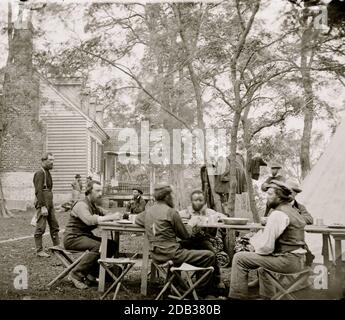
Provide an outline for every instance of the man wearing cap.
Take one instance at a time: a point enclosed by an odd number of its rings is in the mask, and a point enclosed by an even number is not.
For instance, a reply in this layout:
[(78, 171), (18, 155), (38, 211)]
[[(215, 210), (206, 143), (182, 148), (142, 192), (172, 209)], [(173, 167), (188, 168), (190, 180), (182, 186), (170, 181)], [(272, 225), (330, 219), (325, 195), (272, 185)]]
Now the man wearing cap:
[(142, 212), (145, 210), (146, 202), (142, 197), (143, 192), (140, 188), (136, 187), (132, 189), (133, 191), (133, 199), (129, 202), (128, 203), (126, 207), (126, 211), (132, 214), (137, 214)]
[(34, 175), (33, 182), (34, 184), (36, 200), (35, 199), (36, 217), (37, 220), (36, 225), (36, 229), (34, 234), (37, 256), (40, 257), (49, 257), (49, 254), (43, 250), (42, 237), (45, 232), (47, 221), (49, 226), (51, 238), (54, 246), (60, 245), (59, 234), (59, 225), (54, 212), (53, 195), (52, 189), (53, 187), (53, 181), (50, 172), (53, 168), (54, 157), (52, 153), (48, 152), (41, 158), (42, 166)]
[[(276, 162), (272, 162), (270, 166), (271, 170), (271, 176), (268, 177), (262, 185), (261, 188), (262, 191), (266, 192), (268, 189), (268, 187), (272, 180), (285, 181), (285, 179), (281, 174), (280, 176), (279, 172), (282, 168), (282, 166)], [(264, 216), (266, 217), (268, 214), (270, 210), (269, 206), (266, 203), (266, 208)]]
[[(235, 254), (232, 263), (230, 287), (229, 297), (233, 299), (246, 299), (248, 296), (248, 273), (261, 267), (275, 272), (284, 273), (293, 273), (301, 271), (305, 266), (305, 253), (304, 228), (306, 224), (303, 218), (298, 211), (291, 206), (291, 199), (292, 192), (290, 188), (281, 184), (277, 184), (273, 181), (268, 185), (267, 194), (267, 200), (270, 206), (273, 210), (268, 217), (266, 227), (250, 238), (250, 243), (253, 248), (253, 252), (239, 252)], [(266, 277), (264, 272), (260, 268), (259, 275), (260, 295), (266, 298), (270, 298), (273, 293), (270, 283)]]
[(74, 181), (71, 183), (72, 189), (72, 200), (75, 201), (79, 200), (81, 195), (82, 187), (81, 175), (76, 173)]
[[(179, 214), (174, 208), (174, 204), (172, 188), (168, 185), (156, 185), (154, 191), (154, 195), (156, 203), (137, 216), (135, 222), (140, 226), (145, 227), (146, 233), (150, 244), (150, 248), (152, 259), (160, 264), (172, 260), (175, 266), (179, 266), (185, 262), (197, 267), (215, 267), (215, 254), (209, 250), (191, 250), (183, 248), (178, 240), (188, 240), (192, 234), (192, 229), (197, 223), (197, 217), (192, 217), (185, 226)], [(211, 277), (204, 281), (203, 290), (200, 294), (208, 293), (212, 284)]]

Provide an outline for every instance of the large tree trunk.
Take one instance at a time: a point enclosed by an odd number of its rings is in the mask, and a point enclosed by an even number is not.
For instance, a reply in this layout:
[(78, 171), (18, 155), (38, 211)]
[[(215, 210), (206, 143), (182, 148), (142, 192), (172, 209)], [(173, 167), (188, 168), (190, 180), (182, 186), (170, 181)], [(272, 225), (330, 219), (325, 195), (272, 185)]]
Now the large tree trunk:
[[(312, 128), (314, 116), (314, 99), (310, 69), (311, 68), (313, 53), (312, 55), (313, 50), (311, 42), (312, 38), (312, 31), (313, 25), (311, 21), (308, 25), (308, 21), (304, 21), (304, 30), (302, 35), (301, 44), (301, 70), (302, 82), (304, 93), (304, 124), (302, 137), (301, 142), (300, 155), (300, 159), (302, 179), (306, 177), (311, 169), (310, 155), (310, 151)], [(310, 58), (308, 61), (308, 54), (310, 54)]]

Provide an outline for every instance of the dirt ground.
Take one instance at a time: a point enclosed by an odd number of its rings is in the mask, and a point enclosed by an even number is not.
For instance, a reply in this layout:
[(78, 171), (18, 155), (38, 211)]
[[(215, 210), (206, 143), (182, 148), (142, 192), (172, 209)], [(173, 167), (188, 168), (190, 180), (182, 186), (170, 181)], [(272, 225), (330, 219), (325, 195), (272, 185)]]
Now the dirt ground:
[[(50, 290), (46, 288), (46, 285), (63, 270), (61, 262), (53, 256), (49, 258), (36, 258), (33, 237), (34, 228), (29, 224), (34, 212), (30, 210), (24, 213), (22, 212), (15, 213), (15, 217), (10, 219), (0, 218), (0, 300), (9, 299), (44, 299), (79, 300), (100, 299), (100, 294), (96, 288), (91, 288), (81, 291), (75, 288), (66, 278), (58, 283)], [(140, 267), (134, 267), (127, 276), (124, 282), (131, 294), (125, 292), (120, 290), (118, 297), (120, 299), (153, 299), (157, 295), (162, 284), (162, 279), (157, 283), (149, 284), (148, 292), (148, 296), (145, 297), (140, 294)], [(314, 290), (308, 289), (300, 291), (296, 296), (300, 299), (336, 299), (340, 296), (332, 290)], [(141, 252), (142, 236), (137, 236), (126, 234), (121, 235), (120, 250), (130, 252)], [(28, 273), (28, 288), (24, 290), (16, 288), (17, 269), (20, 265), (25, 266)], [(65, 227), (68, 217), (68, 212), (58, 212), (57, 215), (61, 231)], [(229, 286), (230, 268), (222, 269), (222, 275), (226, 286)], [(44, 235), (44, 244), (46, 248), (52, 244), (49, 235)]]

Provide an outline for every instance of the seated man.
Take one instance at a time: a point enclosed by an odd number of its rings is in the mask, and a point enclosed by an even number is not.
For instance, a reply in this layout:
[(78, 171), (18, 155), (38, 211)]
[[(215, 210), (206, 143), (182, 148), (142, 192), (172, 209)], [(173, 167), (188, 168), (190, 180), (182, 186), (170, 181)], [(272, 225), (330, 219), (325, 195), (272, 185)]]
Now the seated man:
[(126, 211), (131, 214), (137, 214), (142, 212), (145, 210), (146, 202), (142, 197), (143, 191), (139, 188), (134, 188), (132, 189), (133, 193), (133, 197), (128, 203), (126, 207)]
[[(223, 244), (222, 237), (218, 233), (216, 228), (201, 228), (195, 225), (192, 230), (192, 236), (187, 240), (181, 241), (182, 247), (186, 249), (201, 249), (210, 250), (216, 254), (216, 266), (214, 272), (214, 277), (215, 285), (219, 288), (224, 288), (224, 286), (221, 282), (220, 265), (224, 265), (228, 264), (229, 259), (227, 255), (223, 250)], [(192, 205), (181, 211), (179, 213), (182, 219), (188, 221), (193, 217), (203, 217), (207, 218), (209, 222), (217, 222), (219, 218), (227, 217), (223, 214), (215, 211), (206, 207), (204, 193), (200, 190), (194, 190), (191, 195), (191, 199)]]
[[(156, 202), (144, 212), (143, 212), (136, 217), (135, 223), (140, 226), (145, 227), (150, 245), (151, 257), (157, 263), (162, 264), (170, 260), (174, 263), (174, 266), (179, 266), (185, 262), (194, 266), (201, 267), (207, 267), (211, 266), (215, 267), (215, 254), (210, 250), (190, 250), (182, 248), (177, 238), (184, 240), (189, 239), (192, 233), (192, 228), (196, 223), (196, 219), (191, 219), (188, 225), (184, 225), (178, 213), (174, 208), (174, 204), (172, 190), (169, 185), (155, 186), (154, 195)], [(211, 282), (211, 277), (205, 280), (203, 287), (203, 292), (200, 292), (200, 295), (209, 293)]]
[[(247, 298), (248, 294), (248, 274), (250, 270), (254, 270), (263, 267), (275, 272), (286, 273), (292, 273), (301, 271), (305, 265), (305, 253), (304, 228), (306, 224), (303, 218), (296, 209), (292, 208), (290, 203), (292, 191), (286, 186), (271, 181), (268, 187), (267, 196), (267, 200), (270, 207), (274, 209), (269, 216), (265, 228), (253, 236), (250, 240), (255, 252), (239, 252), (235, 254), (232, 263), (230, 288), (229, 297), (235, 299), (240, 299)], [(260, 295), (264, 297), (270, 297), (272, 293), (268, 282), (264, 279), (260, 277)]]
[[(85, 199), (77, 201), (72, 208), (69, 220), (65, 229), (64, 236), (64, 246), (67, 250), (84, 251), (89, 250), (89, 251), (70, 273), (69, 278), (78, 289), (85, 289), (89, 286), (84, 282), (95, 282), (99, 269), (98, 260), (100, 256), (99, 249), (100, 249), (101, 239), (93, 234), (92, 231), (101, 222), (116, 220), (121, 218), (121, 213), (116, 213), (108, 214), (97, 206), (101, 204), (102, 198), (102, 188), (99, 182), (95, 181), (91, 181), (88, 185), (85, 194)], [(108, 243), (108, 255), (112, 256), (116, 247), (116, 242), (109, 240)]]

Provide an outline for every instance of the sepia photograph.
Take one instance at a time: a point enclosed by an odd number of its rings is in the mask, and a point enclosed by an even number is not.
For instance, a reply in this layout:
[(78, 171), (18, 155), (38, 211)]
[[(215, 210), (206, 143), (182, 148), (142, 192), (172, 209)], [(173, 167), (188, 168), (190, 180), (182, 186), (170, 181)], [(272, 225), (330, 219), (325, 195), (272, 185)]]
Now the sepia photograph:
[(117, 316), (159, 318), (169, 315), (224, 316), (226, 308), (236, 301), (266, 300), (345, 300), (345, 255), (342, 248), (345, 240), (345, 0), (13, 0), (0, 0), (0, 300), (55, 300), (96, 301), (117, 300), (122, 307)]

